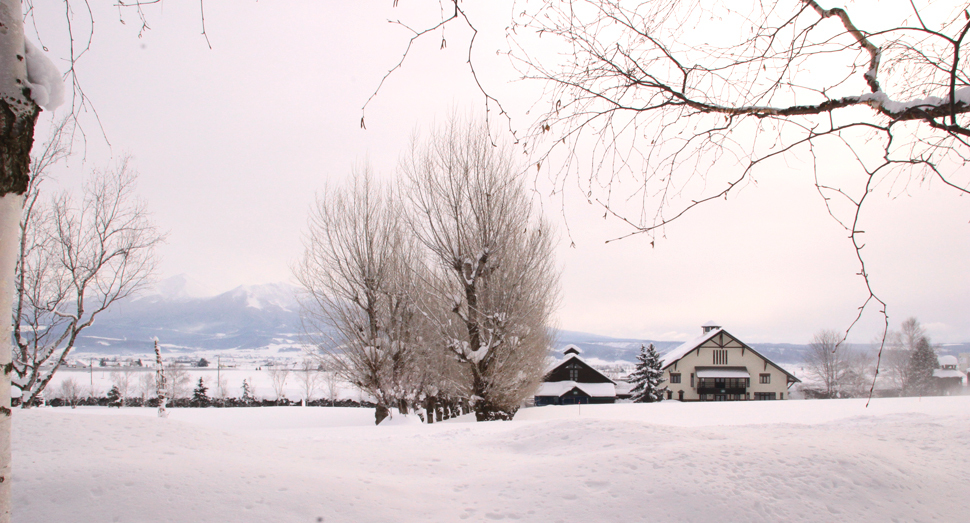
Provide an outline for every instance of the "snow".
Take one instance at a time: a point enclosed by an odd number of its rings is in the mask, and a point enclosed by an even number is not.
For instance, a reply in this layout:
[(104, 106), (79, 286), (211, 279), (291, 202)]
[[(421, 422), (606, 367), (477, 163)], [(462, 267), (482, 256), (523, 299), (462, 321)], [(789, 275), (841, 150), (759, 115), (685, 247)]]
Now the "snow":
[(661, 366), (664, 368), (676, 361), (682, 358), (697, 347), (724, 329), (718, 328), (703, 334), (692, 340), (686, 342), (675, 348), (661, 357)]
[(970, 478), (970, 396), (934, 398), (877, 399), (866, 409), (864, 400), (589, 405), (522, 409), (513, 422), (373, 425), (373, 410), (324, 408), (171, 409), (170, 419), (155, 418), (154, 409), (56, 408), (17, 410), (14, 416), (14, 518), (21, 523), (60, 521), (179, 522), (438, 522), (500, 520), (538, 521), (624, 521), (646, 515), (656, 521), (963, 521), (970, 506), (965, 490)]
[(950, 369), (933, 369), (933, 377), (944, 378), (958, 378), (963, 379), (964, 375), (961, 371)]
[(28, 87), (30, 88), (32, 100), (45, 110), (52, 110), (60, 106), (64, 100), (64, 84), (60, 72), (45, 54), (28, 40), (25, 39), (26, 60)]
[(750, 378), (750, 375), (745, 367), (696, 367), (696, 374), (698, 378)]
[(584, 383), (572, 381), (562, 381), (558, 382), (542, 382), (535, 396), (550, 396), (559, 397), (575, 388), (578, 388), (589, 396), (594, 397), (616, 397), (616, 389), (614, 383)]
[(948, 366), (957, 367), (959, 363), (957, 357), (952, 355), (945, 355), (938, 358), (939, 365), (943, 368)]
[[(903, 102), (893, 100), (883, 91), (878, 91), (873, 93), (867, 93), (859, 97), (860, 102), (880, 106), (893, 113), (901, 113), (909, 109), (917, 107), (937, 107), (945, 104), (949, 104), (949, 95), (944, 98), (933, 96), (918, 98)], [(955, 98), (958, 103), (970, 105), (970, 87), (963, 87), (955, 90)]]

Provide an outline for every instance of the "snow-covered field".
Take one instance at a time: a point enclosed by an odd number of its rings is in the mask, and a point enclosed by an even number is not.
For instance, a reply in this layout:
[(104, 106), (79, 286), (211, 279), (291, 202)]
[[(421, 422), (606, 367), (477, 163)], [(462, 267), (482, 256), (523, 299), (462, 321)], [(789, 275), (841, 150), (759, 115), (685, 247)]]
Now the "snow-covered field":
[(542, 522), (632, 521), (941, 522), (966, 521), (970, 508), (970, 397), (965, 397), (877, 399), (866, 409), (864, 400), (801, 401), (545, 407), (522, 410), (513, 422), (463, 423), (461, 419), (429, 426), (401, 422), (375, 428), (372, 410), (330, 408), (172, 409), (169, 419), (157, 419), (154, 409), (52, 408), (14, 411), (14, 522), (398, 522), (518, 520)]

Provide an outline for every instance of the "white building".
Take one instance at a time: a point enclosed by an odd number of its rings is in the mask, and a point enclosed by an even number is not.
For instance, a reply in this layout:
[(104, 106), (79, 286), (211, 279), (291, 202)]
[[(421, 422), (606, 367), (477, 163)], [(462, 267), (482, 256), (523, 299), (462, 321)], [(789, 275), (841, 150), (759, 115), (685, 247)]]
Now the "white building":
[(963, 383), (964, 373), (958, 369), (959, 363), (956, 356), (946, 355), (938, 358), (940, 368), (933, 371), (933, 375), (936, 381), (940, 394), (947, 395), (956, 394), (960, 394), (962, 389)]
[(667, 398), (685, 401), (730, 401), (787, 399), (790, 386), (800, 380), (726, 331), (720, 326), (710, 322), (702, 327), (702, 335), (676, 348), (662, 357), (662, 369), (668, 392)]

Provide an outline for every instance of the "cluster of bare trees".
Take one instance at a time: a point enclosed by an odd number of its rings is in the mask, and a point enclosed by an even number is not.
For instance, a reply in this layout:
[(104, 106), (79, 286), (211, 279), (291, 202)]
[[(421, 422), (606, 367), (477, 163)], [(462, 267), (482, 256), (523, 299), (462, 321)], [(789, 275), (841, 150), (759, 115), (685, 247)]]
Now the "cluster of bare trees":
[(893, 388), (908, 396), (932, 395), (938, 393), (938, 388), (933, 376), (933, 371), (939, 367), (939, 363), (935, 348), (932, 344), (929, 336), (916, 318), (910, 318), (903, 322), (899, 331), (890, 331), (883, 357), (884, 364), (880, 366), (880, 377), (884, 371)]
[(78, 201), (66, 192), (46, 198), (42, 191), (48, 168), (67, 154), (61, 139), (62, 126), (32, 162), (33, 175), (28, 187), (21, 216), (19, 245), (14, 282), (12, 321), (14, 326), (13, 385), (21, 390), (24, 408), (34, 403), (69, 355), (79, 334), (93, 323), (98, 315), (116, 302), (140, 290), (148, 283), (156, 264), (155, 249), (163, 237), (152, 222), (145, 206), (134, 193), (137, 176), (126, 157), (108, 169), (94, 171), (84, 185), (82, 199)]
[(815, 389), (802, 389), (807, 393), (816, 397), (829, 398), (859, 397), (865, 395), (870, 387), (874, 361), (869, 350), (843, 343), (842, 333), (832, 330), (823, 330), (816, 333), (804, 360), (805, 369), (808, 376), (818, 383)]
[[(629, 235), (663, 236), (665, 227), (704, 203), (731, 197), (763, 176), (791, 172), (786, 166), (803, 165), (829, 215), (845, 229), (867, 289), (860, 310), (842, 337), (870, 310), (884, 317), (884, 334), (890, 329), (886, 306), (869, 279), (870, 269), (863, 254), (865, 213), (878, 189), (893, 196), (904, 194), (913, 184), (936, 183), (962, 194), (970, 193), (970, 178), (963, 166), (970, 157), (970, 53), (965, 52), (970, 20), (965, 2), (920, 0), (860, 0), (845, 5), (817, 0), (732, 1), (710, 0), (578, 0), (563, 2), (515, 0), (505, 31), (511, 59), (523, 79), (544, 87), (524, 131), (513, 131), (537, 168), (542, 167), (559, 194), (575, 184), (585, 199), (629, 225)], [(451, 0), (442, 3), (440, 20), (410, 30), (414, 33), (388, 76), (398, 71), (419, 38), (443, 38), (446, 26), (465, 26), (472, 36), (467, 40), (469, 73), (482, 91), (485, 107), (508, 115), (480, 66), (486, 50), (476, 48), (481, 18), (474, 5)], [(510, 130), (519, 128), (508, 116)]]
[(806, 373), (818, 384), (815, 388), (802, 389), (813, 396), (829, 398), (866, 396), (873, 393), (877, 386), (880, 394), (919, 396), (936, 394), (937, 390), (932, 371), (939, 366), (936, 353), (925, 330), (916, 318), (909, 318), (902, 323), (899, 331), (889, 330), (884, 347), (880, 352), (877, 347), (883, 343), (879, 339), (873, 344), (876, 348), (864, 348), (844, 343), (844, 334), (830, 330), (818, 331), (810, 345), (804, 361)]
[(541, 379), (544, 362), (550, 344), (548, 324), (558, 300), (558, 271), (552, 257), (553, 240), (548, 225), (534, 209), (507, 147), (493, 145), (484, 126), (454, 120), (432, 132), (423, 144), (416, 143), (400, 165), (401, 185), (382, 184), (366, 167), (355, 171), (346, 186), (327, 188), (312, 211), (305, 257), (295, 273), (306, 291), (303, 307), (306, 330), (344, 379), (376, 398), (379, 422), (392, 407), (405, 411), (427, 403), (462, 401), (472, 406), (478, 420), (509, 419)]

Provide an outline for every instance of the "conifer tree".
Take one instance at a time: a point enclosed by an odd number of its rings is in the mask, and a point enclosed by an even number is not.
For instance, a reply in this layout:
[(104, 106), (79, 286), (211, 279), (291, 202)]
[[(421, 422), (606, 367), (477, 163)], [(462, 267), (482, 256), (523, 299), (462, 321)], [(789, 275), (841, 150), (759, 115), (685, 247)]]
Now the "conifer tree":
[(253, 393), (250, 385), (248, 381), (244, 379), (242, 387), (243, 393), (241, 399), (244, 404), (250, 405), (255, 403), (256, 399)]
[(192, 402), (195, 407), (209, 407), (210, 399), (207, 395), (207, 388), (204, 383), (203, 378), (200, 376), (197, 387), (194, 389)]
[(640, 353), (637, 357), (636, 369), (630, 376), (630, 380), (635, 386), (630, 393), (634, 402), (644, 402), (649, 403), (662, 401), (666, 387), (659, 387), (662, 380), (662, 374), (660, 357), (654, 346), (650, 344), (648, 349), (641, 345)]
[(904, 389), (907, 394), (921, 396), (935, 394), (936, 388), (932, 372), (939, 367), (939, 362), (935, 352), (926, 336), (922, 336), (917, 342), (911, 354), (907, 370)]
[(107, 398), (109, 402), (109, 406), (120, 407), (123, 405), (123, 399), (120, 391), (117, 385), (113, 385), (107, 395)]

